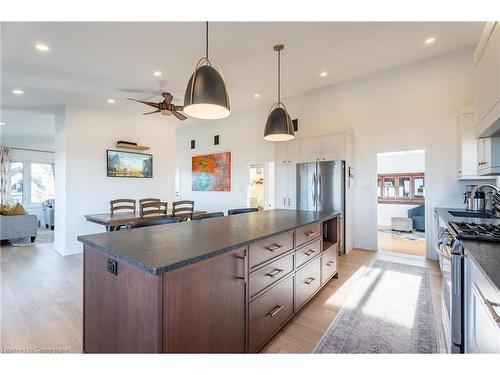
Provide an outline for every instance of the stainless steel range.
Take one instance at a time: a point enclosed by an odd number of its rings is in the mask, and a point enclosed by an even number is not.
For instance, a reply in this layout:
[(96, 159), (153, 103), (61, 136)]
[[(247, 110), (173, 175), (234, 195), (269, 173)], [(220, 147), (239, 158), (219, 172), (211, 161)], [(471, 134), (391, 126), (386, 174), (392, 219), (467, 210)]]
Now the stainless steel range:
[(480, 223), (482, 224), (463, 222), (451, 222), (450, 225), (456, 236), (456, 238), (464, 240), (494, 241), (500, 242), (500, 225), (492, 224), (488, 224)]

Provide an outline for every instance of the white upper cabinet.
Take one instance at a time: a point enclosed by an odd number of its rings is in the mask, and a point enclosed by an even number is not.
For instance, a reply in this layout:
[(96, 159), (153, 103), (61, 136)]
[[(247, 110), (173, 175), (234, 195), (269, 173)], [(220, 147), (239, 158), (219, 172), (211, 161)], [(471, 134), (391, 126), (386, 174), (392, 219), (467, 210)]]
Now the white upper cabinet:
[(284, 164), (289, 163), (295, 163), (299, 162), (300, 151), (300, 147), (299, 140), (295, 139), (290, 141), (278, 142), (275, 143), (275, 161), (277, 164), (282, 163)]
[(500, 175), (500, 137), (492, 137), (490, 138), (482, 138), (477, 140), (477, 170), (479, 175), (484, 176), (491, 176)]
[(474, 54), (474, 62), (475, 70), (474, 75), (475, 87), (476, 121), (476, 130), (475, 132), (477, 137), (489, 137), (495, 135), (500, 135), (500, 24), (497, 22), (488, 22), (485, 27), (477, 48)]
[(324, 161), (333, 160), (346, 160), (346, 133), (335, 133), (326, 135), (304, 138), (300, 139), (300, 162), (306, 162)]
[(330, 135), (321, 137), (321, 160), (346, 160), (346, 133), (338, 133)]
[(475, 138), (475, 118), (474, 107), (469, 108), (464, 108), (458, 117), (457, 126), (458, 126), (457, 139), (458, 165), (457, 176), (459, 180), (466, 180), (487, 179), (492, 177), (479, 176), (478, 169), (478, 158), (485, 159), (484, 149), (479, 147), (482, 141)]
[(300, 162), (312, 162), (321, 160), (322, 155), (321, 152), (321, 137), (311, 137), (305, 138), (300, 139)]

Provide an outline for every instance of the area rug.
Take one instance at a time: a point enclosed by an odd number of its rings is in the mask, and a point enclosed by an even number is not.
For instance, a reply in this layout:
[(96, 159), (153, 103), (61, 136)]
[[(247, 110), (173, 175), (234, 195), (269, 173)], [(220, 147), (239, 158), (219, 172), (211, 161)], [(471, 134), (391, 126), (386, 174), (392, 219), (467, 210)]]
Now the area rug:
[(313, 353), (438, 353), (437, 332), (432, 303), (430, 273), (427, 268), (378, 259), (365, 270), (355, 290), (348, 298), (345, 304), (315, 349)]
[(390, 229), (379, 229), (379, 231), (386, 233), (387, 233), (412, 241), (425, 241), (425, 232), (414, 231), (410, 232), (406, 232), (394, 231)]

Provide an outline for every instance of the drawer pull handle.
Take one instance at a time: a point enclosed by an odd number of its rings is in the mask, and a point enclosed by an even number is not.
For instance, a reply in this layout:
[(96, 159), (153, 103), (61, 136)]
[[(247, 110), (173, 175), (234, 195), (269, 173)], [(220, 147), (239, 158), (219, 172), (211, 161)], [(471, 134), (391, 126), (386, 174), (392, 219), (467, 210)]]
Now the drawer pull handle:
[(267, 315), (271, 317), (273, 317), (280, 311), (284, 308), (284, 305), (279, 305), (281, 306), (275, 306)]
[(326, 265), (329, 267), (333, 265), (334, 263), (334, 261), (329, 261)]
[(494, 308), (495, 307), (500, 307), (500, 303), (495, 303), (485, 298), (484, 297), (484, 301), (489, 311), (490, 311), (491, 315), (495, 322), (500, 323), (500, 317)]
[(274, 244), (270, 246), (266, 246), (265, 248), (270, 251), (273, 252), (277, 250), (282, 248), (283, 246), (278, 244)]
[(275, 269), (273, 272), (265, 274), (267, 275), (265, 276), (268, 276), (272, 278), (276, 277), (279, 274), (285, 270), (282, 269)]
[(304, 234), (309, 237), (316, 235), (315, 234), (317, 233), (314, 231), (309, 231)]
[(309, 256), (316, 252), (315, 250), (311, 249), (310, 249), (304, 253), (305, 255)]
[(305, 284), (309, 285), (316, 279), (312, 277), (310, 278), (306, 281), (305, 280)]

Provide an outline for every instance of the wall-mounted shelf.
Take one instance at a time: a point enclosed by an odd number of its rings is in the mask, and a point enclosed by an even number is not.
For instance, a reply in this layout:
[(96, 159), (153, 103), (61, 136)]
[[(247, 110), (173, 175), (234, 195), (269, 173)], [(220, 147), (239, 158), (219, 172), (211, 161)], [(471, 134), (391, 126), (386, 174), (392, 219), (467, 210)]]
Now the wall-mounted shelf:
[(124, 143), (117, 142), (116, 144), (116, 148), (129, 149), (142, 151), (149, 150), (149, 147), (145, 146), (136, 145), (132, 144)]

